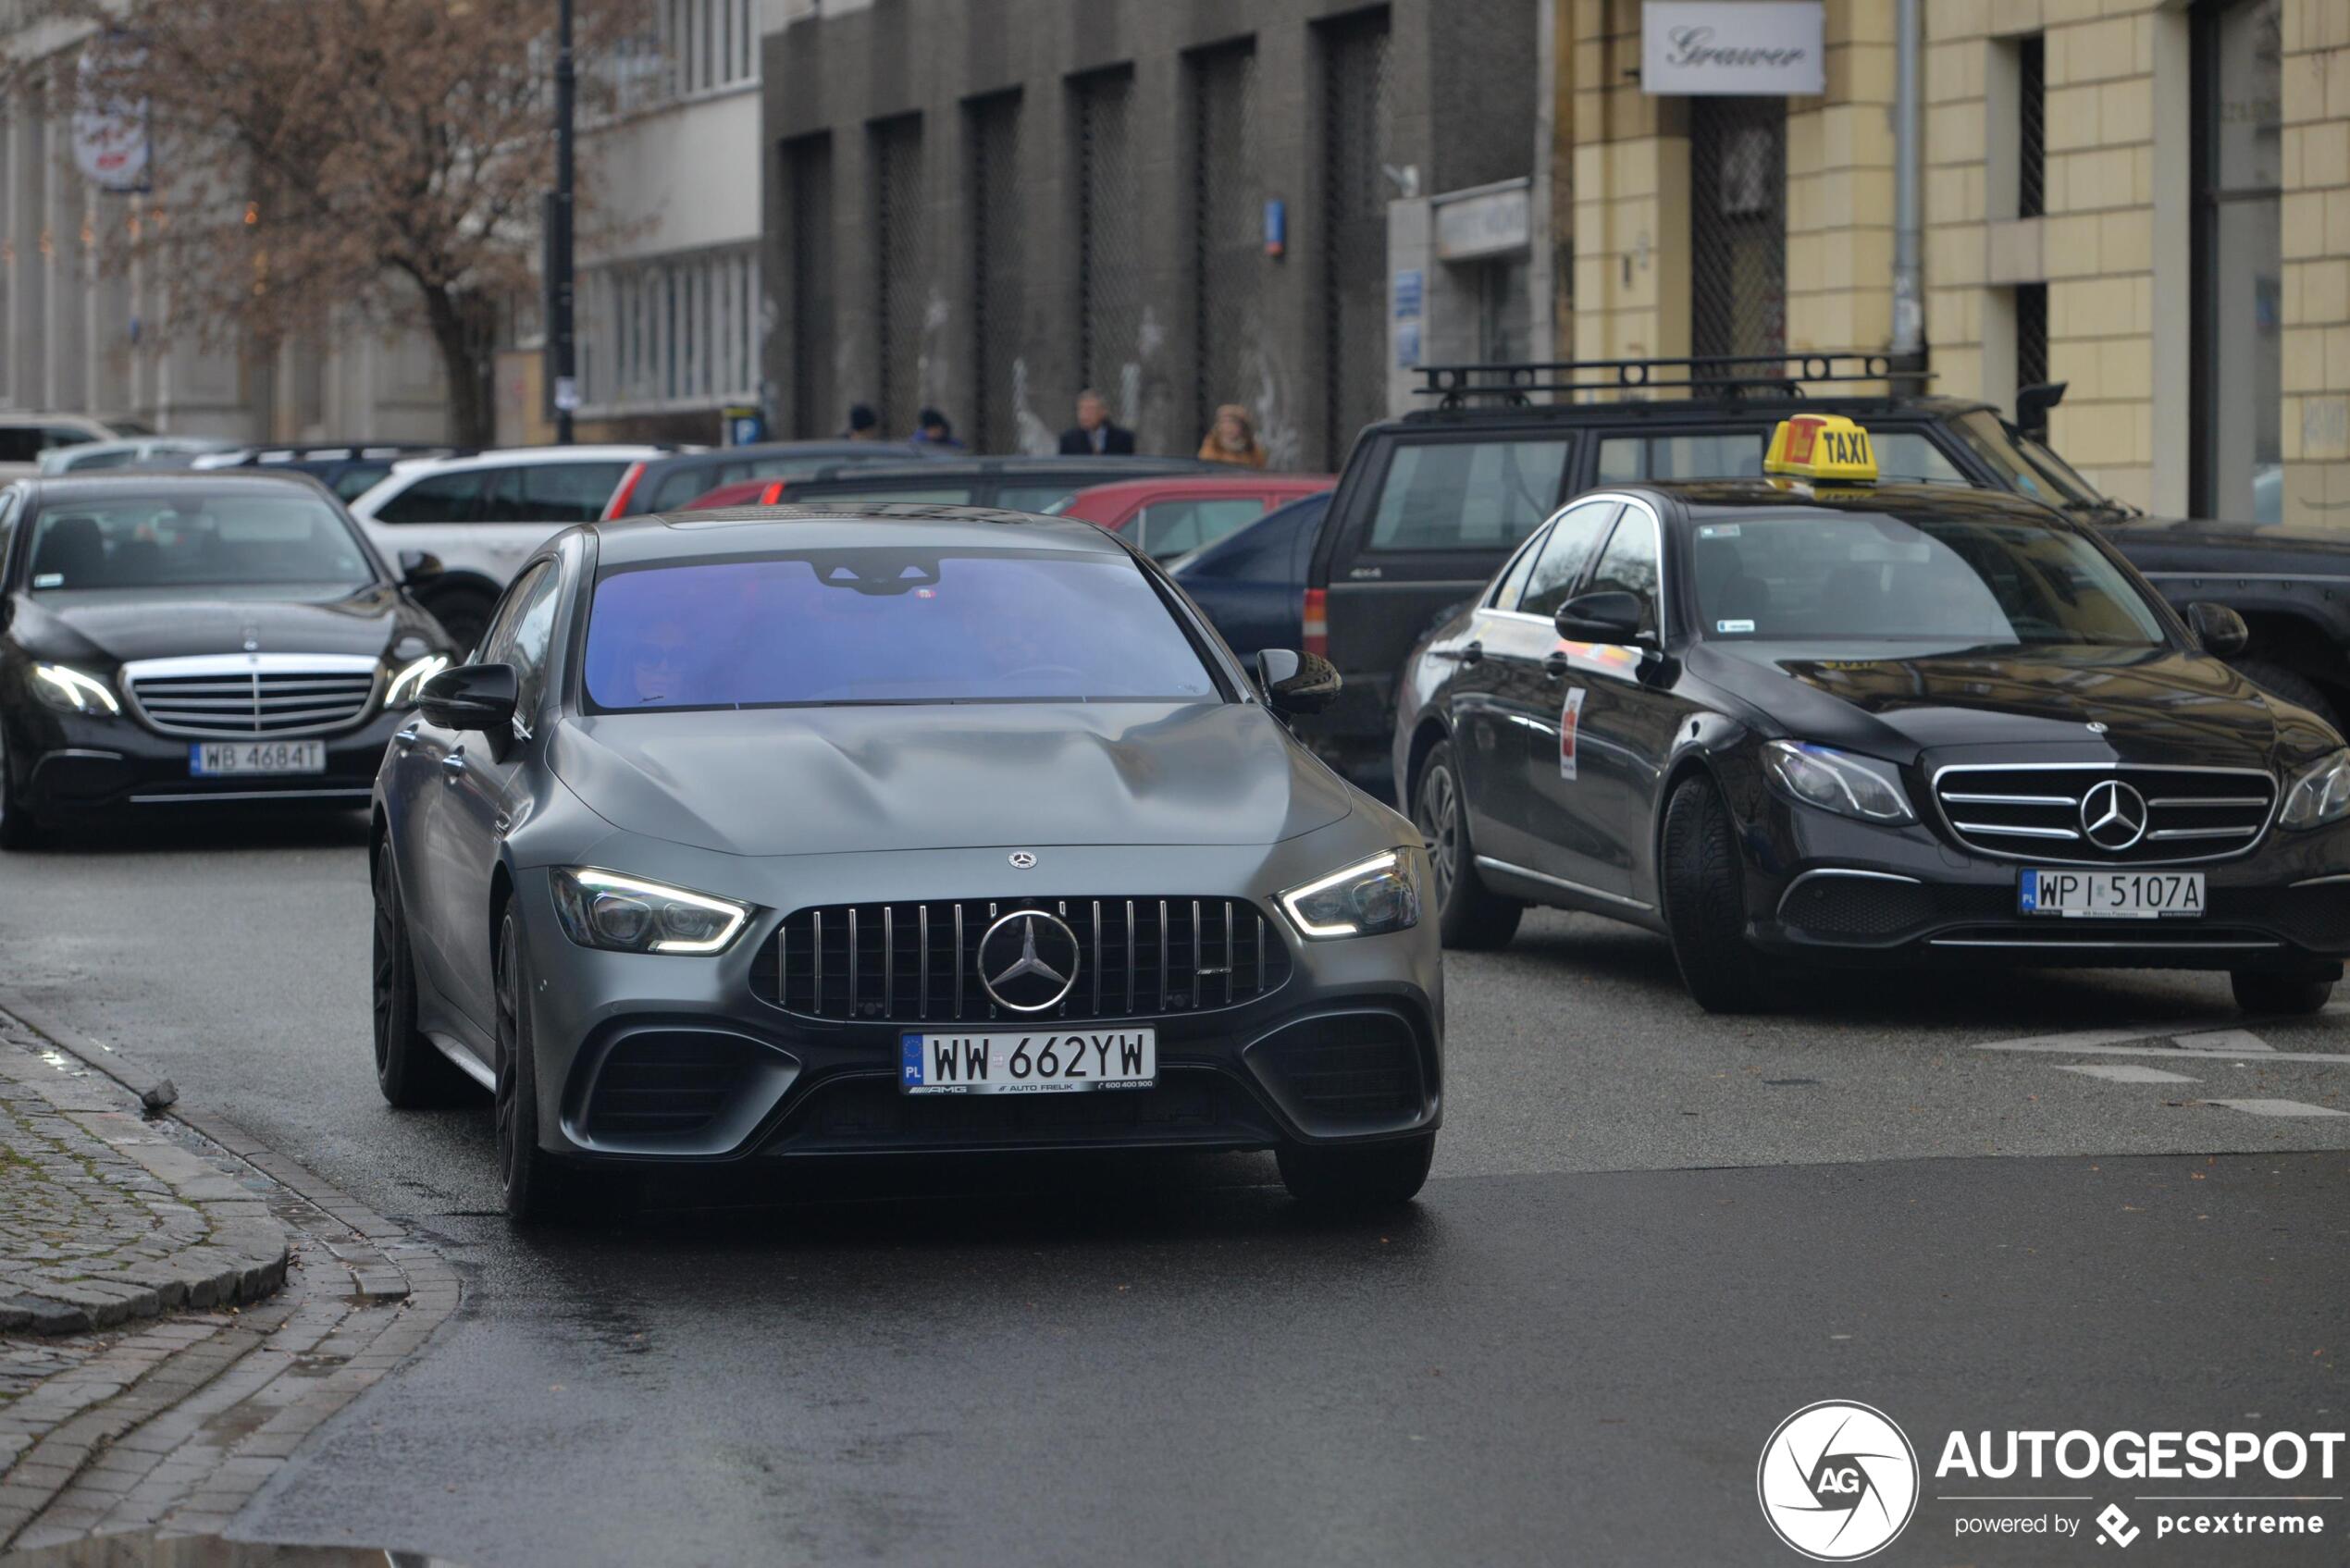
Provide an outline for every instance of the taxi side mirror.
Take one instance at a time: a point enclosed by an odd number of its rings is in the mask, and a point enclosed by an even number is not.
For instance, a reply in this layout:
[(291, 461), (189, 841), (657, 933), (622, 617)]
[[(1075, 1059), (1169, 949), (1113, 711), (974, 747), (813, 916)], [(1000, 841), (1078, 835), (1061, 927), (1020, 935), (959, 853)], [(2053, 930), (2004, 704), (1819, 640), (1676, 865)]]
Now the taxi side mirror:
[(2243, 652), (2249, 641), (2248, 627), (2239, 613), (2228, 606), (2210, 602), (2197, 601), (2187, 605), (2186, 618), (2198, 641), (2206, 651), (2220, 657), (2231, 657)]
[(443, 729), (480, 732), (501, 739), (510, 732), (519, 701), (517, 673), (513, 666), (502, 663), (460, 665), (444, 671), (426, 682), (418, 696), (418, 708), (427, 721)]
[(1639, 596), (1625, 590), (1599, 590), (1569, 599), (1555, 611), (1554, 623), (1559, 636), (1567, 641), (1626, 646), (1652, 646), (1654, 639), (1643, 632), (1643, 605)]
[(1257, 680), (1268, 706), (1284, 714), (1302, 716), (1325, 710), (1339, 696), (1342, 684), (1340, 673), (1329, 661), (1317, 654), (1283, 648), (1265, 648), (1256, 655)]

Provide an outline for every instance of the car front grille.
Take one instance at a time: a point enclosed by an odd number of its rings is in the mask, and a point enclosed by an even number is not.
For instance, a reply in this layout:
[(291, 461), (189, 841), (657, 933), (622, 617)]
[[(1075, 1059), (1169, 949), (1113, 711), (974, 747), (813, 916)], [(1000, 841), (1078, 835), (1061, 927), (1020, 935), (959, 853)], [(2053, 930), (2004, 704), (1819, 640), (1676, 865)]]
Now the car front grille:
[(586, 1121), (590, 1134), (603, 1140), (697, 1133), (720, 1115), (748, 1079), (754, 1048), (743, 1042), (722, 1036), (681, 1031), (634, 1036), (613, 1049), (598, 1073)]
[[(2002, 858), (2070, 865), (2154, 864), (2225, 858), (2252, 849), (2266, 831), (2276, 804), (2277, 785), (2272, 776), (2258, 770), (2156, 766), (1967, 765), (1940, 768), (1934, 776), (1936, 802), (1951, 833), (1968, 848)], [(2116, 842), (2127, 834), (2108, 828), (2102, 841), (2089, 830), (2110, 802), (2100, 798), (2084, 810), (2084, 798), (2108, 783), (2118, 784), (2142, 803), (2143, 833), (2126, 845)]]
[(150, 660), (125, 665), (123, 685), (139, 715), (155, 730), (178, 735), (239, 738), (319, 733), (347, 726), (367, 716), (374, 704), (379, 674), (379, 661), (368, 656), (260, 654)]
[[(763, 1000), (797, 1014), (853, 1021), (935, 1022), (1052, 1022), (1146, 1017), (1215, 1009), (1252, 1002), (1284, 984), (1292, 969), (1288, 947), (1269, 919), (1246, 900), (1194, 897), (1032, 897), (1014, 899), (835, 906), (794, 911), (753, 963), (752, 987)], [(1003, 916), (1021, 911), (1047, 912), (1062, 921), (1076, 939), (1079, 965), (1068, 995), (1053, 1007), (1023, 1014), (998, 1006), (983, 983), (977, 952), (983, 934)]]

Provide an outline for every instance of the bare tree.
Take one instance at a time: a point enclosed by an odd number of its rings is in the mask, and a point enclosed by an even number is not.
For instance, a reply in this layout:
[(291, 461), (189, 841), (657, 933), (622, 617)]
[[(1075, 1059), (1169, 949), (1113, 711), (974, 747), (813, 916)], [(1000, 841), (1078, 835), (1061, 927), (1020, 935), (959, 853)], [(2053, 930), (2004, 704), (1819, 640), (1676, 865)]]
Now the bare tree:
[[(216, 344), (241, 334), (263, 348), (355, 320), (422, 327), (431, 334), (447, 375), (452, 437), (474, 445), (493, 439), (492, 356), (501, 305), (535, 287), (542, 198), (552, 183), (551, 51), (555, 0), (53, 0), (53, 6), (98, 29), (80, 91), (150, 106), (159, 192), (103, 245), (110, 265), (136, 263), (166, 290), (166, 322)], [(641, 0), (585, 0), (579, 50), (585, 59), (641, 26)], [(583, 70), (583, 103), (593, 104), (600, 83)]]

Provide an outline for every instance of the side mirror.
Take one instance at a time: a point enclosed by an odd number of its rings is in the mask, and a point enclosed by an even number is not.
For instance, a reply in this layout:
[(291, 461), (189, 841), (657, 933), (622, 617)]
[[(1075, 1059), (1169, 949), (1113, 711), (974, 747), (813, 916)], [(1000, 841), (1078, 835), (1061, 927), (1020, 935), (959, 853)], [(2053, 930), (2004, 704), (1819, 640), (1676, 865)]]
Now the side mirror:
[(1564, 603), (1553, 616), (1558, 636), (1568, 641), (1620, 645), (1650, 646), (1654, 641), (1642, 629), (1643, 607), (1639, 596), (1625, 590), (1602, 590), (1579, 596)]
[(2186, 617), (2190, 627), (2205, 650), (2216, 656), (2231, 657), (2242, 652), (2248, 646), (2249, 633), (2246, 623), (2237, 611), (2223, 604), (2197, 601), (2187, 605)]
[(404, 549), (399, 552), (398, 562), (403, 582), (412, 583), (441, 575), (445, 571), (444, 563), (436, 554), (419, 549)]
[(2068, 382), (2049, 382), (2022, 387), (2017, 390), (2015, 401), (2017, 426), (2026, 433), (2035, 436), (2044, 435), (2047, 429), (2048, 411), (2060, 403), (2069, 387)]
[(1338, 698), (1342, 688), (1342, 678), (1335, 667), (1320, 655), (1284, 648), (1265, 648), (1256, 655), (1257, 680), (1268, 705), (1283, 714), (1305, 715), (1323, 711)]
[(427, 722), (445, 729), (481, 732), (501, 739), (510, 733), (519, 698), (516, 671), (509, 664), (465, 664), (448, 669), (426, 682), (419, 695), (418, 707)]

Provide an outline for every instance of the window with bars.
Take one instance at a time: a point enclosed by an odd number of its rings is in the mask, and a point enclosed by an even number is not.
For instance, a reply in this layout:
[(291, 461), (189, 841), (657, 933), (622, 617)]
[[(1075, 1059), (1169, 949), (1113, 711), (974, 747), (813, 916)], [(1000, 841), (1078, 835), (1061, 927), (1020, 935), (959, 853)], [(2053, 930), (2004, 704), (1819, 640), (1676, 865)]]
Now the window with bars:
[(1072, 79), (1070, 84), (1077, 141), (1079, 371), (1081, 382), (1104, 393), (1118, 422), (1131, 424), (1136, 417), (1139, 395), (1142, 276), (1135, 162), (1130, 130), (1132, 68), (1121, 67)]
[(2018, 42), (2018, 217), (2038, 217), (2045, 213), (2045, 37), (2035, 33)]
[(1017, 91), (972, 100), (966, 105), (970, 239), (971, 264), (971, 346), (974, 369), (967, 439), (975, 451), (999, 452), (1017, 451), (1019, 438), (1012, 366), (1022, 352), (1023, 232), (1018, 175), (1021, 99)]
[(1390, 12), (1383, 6), (1322, 25), (1316, 30), (1322, 67), (1322, 273), (1324, 389), (1323, 467), (1335, 470), (1342, 463), (1358, 430), (1386, 414), (1386, 166), (1394, 162)]
[(2048, 379), (2048, 341), (2047, 289), (2045, 283), (2017, 285), (2014, 295), (2016, 382), (2019, 389), (2046, 383)]
[(755, 249), (747, 247), (596, 267), (582, 273), (577, 338), (584, 414), (591, 416), (647, 408), (695, 407), (756, 400), (759, 387), (760, 293)]
[(1194, 53), (1186, 57), (1191, 88), (1193, 247), (1192, 276), (1194, 345), (1193, 427), (1205, 434), (1218, 406), (1226, 402), (1250, 403), (1256, 380), (1252, 362), (1261, 326), (1258, 294), (1262, 273), (1261, 187), (1256, 147), (1256, 56), (1253, 39)]
[(1693, 98), (1689, 108), (1691, 347), (1699, 356), (1776, 354), (1785, 347), (1786, 284), (1786, 104), (1779, 98), (1720, 96)]
[(878, 410), (884, 437), (901, 437), (912, 432), (921, 400), (921, 352), (927, 272), (922, 191), (922, 125), (919, 114), (874, 122), (868, 127), (878, 380)]
[(817, 134), (785, 143), (783, 155), (785, 193), (783, 220), (788, 278), (790, 429), (802, 438), (830, 435), (842, 413), (834, 387), (835, 322), (832, 147), (829, 134)]

